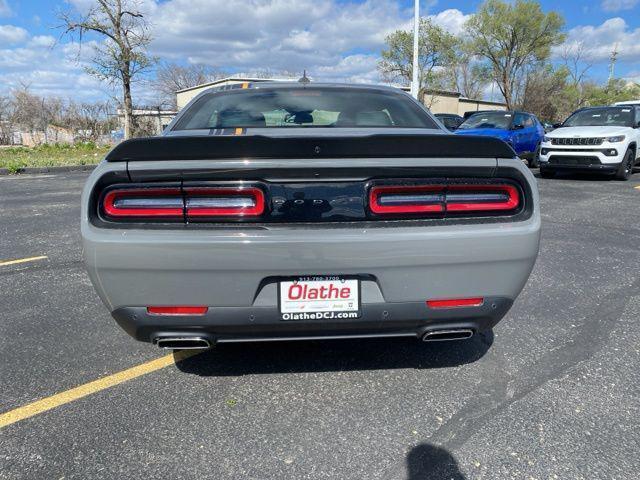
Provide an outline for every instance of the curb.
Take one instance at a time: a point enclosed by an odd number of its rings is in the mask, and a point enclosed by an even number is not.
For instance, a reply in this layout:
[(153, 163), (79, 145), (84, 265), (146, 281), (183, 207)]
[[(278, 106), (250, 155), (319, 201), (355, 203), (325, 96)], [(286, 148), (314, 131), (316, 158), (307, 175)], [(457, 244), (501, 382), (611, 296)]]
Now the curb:
[(14, 172), (9, 171), (7, 168), (0, 168), (0, 175), (29, 174), (54, 173), (72, 172), (81, 171), (91, 171), (97, 167), (97, 163), (96, 165), (87, 165), (65, 166), (32, 167), (23, 167)]

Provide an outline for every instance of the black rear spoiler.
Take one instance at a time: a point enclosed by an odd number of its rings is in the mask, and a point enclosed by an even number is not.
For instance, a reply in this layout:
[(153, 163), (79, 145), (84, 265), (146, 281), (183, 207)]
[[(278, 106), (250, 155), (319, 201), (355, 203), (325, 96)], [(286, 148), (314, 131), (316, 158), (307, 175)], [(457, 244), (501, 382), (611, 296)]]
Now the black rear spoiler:
[(107, 161), (197, 160), (243, 158), (366, 158), (396, 157), (471, 158), (512, 158), (516, 156), (512, 148), (501, 140), (489, 137), (421, 134), (415, 135), (375, 134), (366, 136), (339, 136), (271, 137), (259, 135), (215, 136), (188, 136), (182, 137), (172, 136), (131, 139), (123, 142), (110, 151), (106, 157)]

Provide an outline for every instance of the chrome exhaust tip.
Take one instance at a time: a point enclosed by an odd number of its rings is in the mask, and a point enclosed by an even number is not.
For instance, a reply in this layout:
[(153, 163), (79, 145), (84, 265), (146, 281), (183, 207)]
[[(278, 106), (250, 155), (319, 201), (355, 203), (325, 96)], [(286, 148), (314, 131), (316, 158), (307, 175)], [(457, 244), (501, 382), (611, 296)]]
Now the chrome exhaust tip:
[(426, 332), (421, 339), (425, 342), (438, 341), (445, 341), (460, 340), (467, 339), (473, 336), (474, 332), (470, 329), (444, 329), (440, 330), (434, 330)]
[(208, 339), (201, 337), (157, 337), (153, 342), (159, 347), (165, 349), (177, 350), (200, 349), (206, 349), (211, 348), (212, 344)]

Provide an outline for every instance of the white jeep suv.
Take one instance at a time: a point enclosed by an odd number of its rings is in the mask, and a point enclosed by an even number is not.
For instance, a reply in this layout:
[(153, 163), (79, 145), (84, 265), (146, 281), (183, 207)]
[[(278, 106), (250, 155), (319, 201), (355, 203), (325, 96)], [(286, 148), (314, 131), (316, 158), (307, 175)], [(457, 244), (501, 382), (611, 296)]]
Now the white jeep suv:
[(539, 159), (541, 176), (546, 178), (554, 175), (556, 171), (579, 170), (595, 171), (614, 175), (619, 179), (625, 180), (629, 178), (640, 156), (640, 105), (630, 105), (584, 108), (573, 113), (560, 127), (545, 135), (541, 145)]

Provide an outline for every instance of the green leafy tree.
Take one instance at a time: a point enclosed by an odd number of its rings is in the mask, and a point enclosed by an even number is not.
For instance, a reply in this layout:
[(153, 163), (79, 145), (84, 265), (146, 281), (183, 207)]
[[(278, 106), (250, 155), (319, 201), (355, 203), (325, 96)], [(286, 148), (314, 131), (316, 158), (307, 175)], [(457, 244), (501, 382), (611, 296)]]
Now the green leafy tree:
[[(433, 23), (427, 18), (422, 17), (420, 21), (420, 30), (418, 64), (419, 68), (418, 77), (420, 90), (439, 85), (444, 74), (444, 67), (450, 65), (455, 56), (456, 37)], [(385, 40), (387, 47), (381, 54), (381, 59), (378, 64), (378, 68), (384, 78), (388, 81), (399, 81), (407, 85), (412, 81), (413, 67), (413, 31), (398, 30), (387, 36)]]
[(543, 13), (538, 1), (526, 0), (518, 0), (514, 3), (497, 0), (486, 0), (467, 23), (466, 27), (468, 35), (474, 46), (475, 53), (488, 61), (491, 66), (494, 79), (509, 108), (513, 108), (524, 85), (523, 77), (530, 65), (542, 63), (549, 58), (552, 47), (560, 44), (565, 37), (562, 31), (564, 19), (557, 12)]
[(621, 79), (613, 79), (605, 85), (599, 85), (592, 83), (587, 83), (584, 87), (584, 93), (586, 100), (586, 104), (590, 106), (606, 105), (610, 105), (617, 102), (636, 100), (640, 99), (640, 84), (631, 82)]

